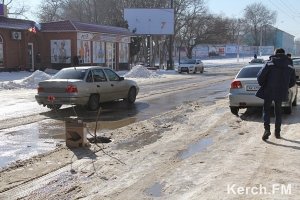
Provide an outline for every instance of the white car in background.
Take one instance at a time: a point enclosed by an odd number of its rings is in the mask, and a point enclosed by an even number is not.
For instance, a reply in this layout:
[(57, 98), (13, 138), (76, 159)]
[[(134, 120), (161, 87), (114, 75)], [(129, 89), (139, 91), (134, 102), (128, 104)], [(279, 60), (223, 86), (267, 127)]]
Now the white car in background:
[(293, 60), (293, 65), (295, 69), (296, 74), (296, 78), (297, 84), (300, 84), (300, 58), (296, 58), (294, 59)]
[(177, 67), (177, 68), (178, 73), (186, 72), (187, 73), (196, 73), (198, 72), (203, 73), (204, 71), (204, 66), (203, 62), (199, 59), (185, 59), (181, 61), (180, 62)]

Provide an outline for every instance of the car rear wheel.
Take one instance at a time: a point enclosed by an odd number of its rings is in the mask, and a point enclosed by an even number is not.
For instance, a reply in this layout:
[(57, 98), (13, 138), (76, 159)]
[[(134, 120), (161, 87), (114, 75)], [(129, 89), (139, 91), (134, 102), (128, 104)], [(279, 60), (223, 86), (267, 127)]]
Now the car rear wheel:
[(92, 110), (93, 111), (97, 110), (99, 107), (99, 99), (100, 99), (99, 95), (95, 94), (94, 94), (90, 96), (88, 103), (88, 109)]
[(295, 98), (292, 104), (292, 106), (297, 106), (297, 93), (295, 97)]
[(128, 93), (128, 97), (127, 97), (126, 101), (131, 104), (135, 102), (136, 98), (137, 93), (136, 95), (136, 89), (133, 87), (131, 87)]
[(47, 105), (48, 108), (52, 110), (56, 110), (60, 109), (62, 105), (60, 104), (52, 104), (54, 105), (50, 104), (52, 105)]
[(292, 103), (289, 103), (291, 104), (287, 107), (283, 107), (283, 112), (286, 114), (291, 114), (292, 112)]
[(235, 115), (238, 115), (239, 108), (237, 107), (230, 107), (231, 113)]

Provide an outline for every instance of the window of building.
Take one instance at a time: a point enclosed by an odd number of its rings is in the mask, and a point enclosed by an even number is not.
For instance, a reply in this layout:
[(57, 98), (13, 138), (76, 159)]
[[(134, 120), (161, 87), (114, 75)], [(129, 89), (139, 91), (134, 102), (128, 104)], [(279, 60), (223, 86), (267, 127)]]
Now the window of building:
[(93, 63), (97, 63), (101, 64), (105, 63), (105, 42), (94, 41), (93, 44)]
[(119, 63), (128, 63), (129, 51), (129, 44), (125, 43), (119, 43)]

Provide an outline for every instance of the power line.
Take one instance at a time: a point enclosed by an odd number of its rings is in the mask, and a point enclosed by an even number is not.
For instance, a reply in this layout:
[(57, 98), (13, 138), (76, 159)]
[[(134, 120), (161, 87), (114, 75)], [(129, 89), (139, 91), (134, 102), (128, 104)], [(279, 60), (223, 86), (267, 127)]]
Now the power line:
[(270, 0), (269, 1), (271, 4), (272, 5), (285, 14), (291, 18), (297, 23), (299, 23), (294, 17), (290, 15), (291, 14), (287, 12), (277, 5), (275, 4)]
[(288, 5), (281, 0), (278, 1), (281, 3), (286, 9), (287, 7), (287, 9), (289, 13), (290, 14), (294, 16), (292, 17), (296, 17), (296, 12), (291, 9)]

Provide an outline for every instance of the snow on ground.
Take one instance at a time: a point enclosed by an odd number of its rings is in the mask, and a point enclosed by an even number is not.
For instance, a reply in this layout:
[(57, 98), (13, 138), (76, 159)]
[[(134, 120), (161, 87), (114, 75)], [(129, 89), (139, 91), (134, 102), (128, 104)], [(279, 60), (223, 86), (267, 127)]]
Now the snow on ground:
[[(38, 70), (32, 73), (32, 72), (23, 71), (17, 72), (0, 72), (0, 90), (15, 89), (21, 88), (30, 89), (35, 89), (40, 81), (46, 80), (51, 78), (57, 71), (49, 69), (44, 72)], [(173, 70), (167, 70), (159, 69), (155, 71), (146, 69), (148, 68), (138, 65), (133, 67), (130, 71), (121, 71), (117, 73), (126, 78), (135, 80), (138, 84), (147, 83), (160, 80), (173, 79), (179, 79), (184, 78), (182, 75), (178, 74)], [(205, 68), (216, 67), (231, 64), (240, 64), (244, 63), (246, 64), (253, 58), (249, 57), (243, 57), (238, 60), (235, 58), (218, 59), (210, 60), (203, 60)], [(268, 55), (261, 58), (268, 59)]]
[[(0, 73), (0, 80), (5, 79), (9, 80), (7, 81), (0, 82), (0, 89), (16, 89), (20, 88), (35, 89), (40, 81), (46, 80), (51, 78), (51, 75), (47, 74), (44, 72), (38, 70), (32, 73), (28, 72), (12, 72), (6, 73), (8, 72)], [(21, 77), (23, 76), (23, 78), (21, 79), (17, 79)]]
[(136, 65), (138, 66), (134, 66), (129, 72), (124, 75), (125, 78), (149, 78), (160, 77), (160, 75), (159, 75), (155, 72), (153, 72), (149, 70), (145, 67), (141, 65)]

